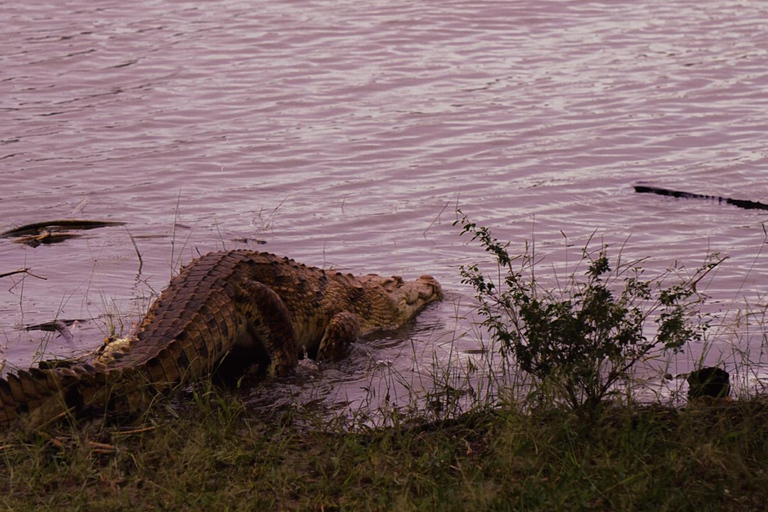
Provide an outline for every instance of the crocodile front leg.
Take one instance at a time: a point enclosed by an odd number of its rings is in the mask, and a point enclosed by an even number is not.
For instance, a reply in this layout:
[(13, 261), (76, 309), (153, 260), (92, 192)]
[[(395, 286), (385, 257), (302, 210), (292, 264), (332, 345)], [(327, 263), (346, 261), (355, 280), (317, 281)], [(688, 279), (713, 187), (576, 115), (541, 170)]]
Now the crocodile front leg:
[(289, 310), (278, 294), (265, 284), (250, 279), (241, 284), (241, 293), (237, 294), (237, 303), (236, 307), (247, 323), (247, 334), (244, 338), (236, 342), (235, 348), (248, 350), (254, 348), (252, 344), (259, 344), (269, 359), (268, 374), (275, 376), (285, 374), (295, 367), (298, 361), (295, 332)]
[(318, 360), (337, 360), (343, 357), (348, 349), (349, 345), (357, 339), (361, 330), (361, 326), (357, 315), (347, 311), (343, 311), (333, 316), (325, 330), (324, 334), (320, 342), (316, 358)]

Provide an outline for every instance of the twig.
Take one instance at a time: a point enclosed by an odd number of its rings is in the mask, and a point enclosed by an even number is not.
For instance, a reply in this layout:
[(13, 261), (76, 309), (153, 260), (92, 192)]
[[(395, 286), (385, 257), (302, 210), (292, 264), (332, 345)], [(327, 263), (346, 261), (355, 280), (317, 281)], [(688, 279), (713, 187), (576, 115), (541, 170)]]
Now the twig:
[(6, 277), (17, 274), (22, 273), (26, 274), (39, 279), (46, 280), (47, 280), (47, 278), (40, 276), (34, 274), (29, 271), (29, 268), (21, 268), (14, 271), (9, 272), (0, 274), (0, 278)]
[(424, 231), (423, 233), (423, 237), (426, 238), (427, 233), (432, 226), (440, 219), (440, 217), (450, 203), (450, 201), (447, 201), (436, 217), (427, 227)]
[(226, 245), (221, 233), (215, 213), (214, 213), (213, 217), (214, 221), (214, 225), (216, 229), (219, 239), (222, 245), (222, 249), (226, 251)]
[(715, 268), (725, 261), (725, 260), (729, 259), (729, 256), (722, 256), (718, 261), (711, 265), (703, 271), (698, 276), (694, 275), (694, 277), (689, 284), (694, 292), (696, 292), (696, 285)]
[(111, 432), (111, 436), (124, 436), (138, 434), (153, 431), (158, 428), (155, 426), (151, 426), (149, 427), (137, 428), (129, 430), (120, 430)]
[(143, 264), (143, 260), (141, 254), (137, 245), (134, 238), (126, 226), (126, 231), (128, 234), (137, 255), (139, 262), (138, 274), (140, 275), (142, 271)]
[(171, 252), (171, 262), (170, 260), (171, 268), (171, 276), (173, 276), (174, 268), (174, 261), (175, 239), (177, 222), (178, 222), (179, 207), (181, 192), (181, 188), (180, 186), (178, 192), (173, 224), (172, 229)]

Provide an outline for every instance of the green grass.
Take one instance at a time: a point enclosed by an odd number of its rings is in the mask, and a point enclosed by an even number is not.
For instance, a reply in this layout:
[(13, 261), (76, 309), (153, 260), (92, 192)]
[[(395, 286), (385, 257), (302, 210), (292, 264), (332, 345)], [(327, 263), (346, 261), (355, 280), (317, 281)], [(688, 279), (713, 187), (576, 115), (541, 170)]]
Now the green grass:
[(222, 390), (213, 390), (194, 403), (172, 411), (169, 404), (160, 404), (132, 433), (116, 428), (61, 427), (58, 438), (9, 433), (3, 436), (0, 458), (0, 507), (12, 510), (446, 510), (763, 510), (768, 500), (768, 434), (768, 401), (761, 399), (676, 410), (658, 406), (608, 407), (590, 421), (557, 407), (524, 412), (512, 404), (481, 410), (444, 423), (427, 423), (408, 428), (347, 431), (305, 428), (307, 422), (290, 413), (277, 418), (253, 418), (238, 398)]

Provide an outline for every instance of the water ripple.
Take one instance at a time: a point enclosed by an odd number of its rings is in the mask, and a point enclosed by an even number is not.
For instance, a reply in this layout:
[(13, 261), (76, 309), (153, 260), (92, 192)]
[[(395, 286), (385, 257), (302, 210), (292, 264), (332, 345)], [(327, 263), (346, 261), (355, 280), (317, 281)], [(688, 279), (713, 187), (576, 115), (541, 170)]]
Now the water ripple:
[[(577, 245), (595, 231), (633, 256), (652, 256), (649, 265), (659, 270), (676, 259), (694, 265), (710, 250), (726, 251), (731, 257), (710, 289), (717, 302), (760, 296), (768, 283), (761, 273), (764, 215), (706, 203), (634, 195), (630, 186), (634, 180), (649, 180), (674, 188), (762, 201), (768, 198), (762, 172), (766, 162), (764, 134), (768, 119), (768, 4), (755, 1), (668, 2), (659, 0), (601, 2), (456, 0), (438, 3), (414, 1), (312, 1), (132, 2), (70, 0), (53, 4), (34, 2), (0, 4), (0, 110), (4, 117), (0, 146), (0, 221), (5, 227), (73, 214), (129, 221), (145, 258), (144, 274), (136, 277), (132, 246), (125, 231), (106, 232), (62, 245), (30, 250), (4, 243), (0, 247), (2, 267), (35, 266), (49, 274), (47, 283), (28, 283), (23, 296), (5, 291), (0, 307), (2, 326), (47, 319), (56, 312), (76, 318), (108, 307), (100, 297), (114, 297), (127, 315), (138, 289), (147, 294), (164, 286), (173, 260), (235, 243), (234, 239), (267, 238), (269, 249), (318, 265), (332, 265), (360, 272), (434, 273), (466, 301), (470, 294), (459, 286), (456, 266), (481, 257), (450, 227), (456, 205), (520, 246), (534, 235), (542, 251), (558, 264), (563, 231)], [(17, 362), (31, 359), (29, 343), (9, 343), (5, 356)], [(179, 222), (193, 228), (184, 232), (173, 229)]]

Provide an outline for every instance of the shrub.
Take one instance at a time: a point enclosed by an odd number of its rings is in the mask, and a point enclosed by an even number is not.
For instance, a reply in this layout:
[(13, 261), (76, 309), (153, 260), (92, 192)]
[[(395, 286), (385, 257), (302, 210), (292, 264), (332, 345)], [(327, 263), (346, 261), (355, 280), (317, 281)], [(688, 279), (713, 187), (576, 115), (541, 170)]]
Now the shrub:
[[(672, 278), (672, 269), (651, 280), (641, 279), (643, 270), (634, 263), (612, 267), (608, 255), (608, 245), (602, 244), (599, 249), (589, 251), (589, 241), (582, 251), (582, 260), (587, 266), (582, 276), (574, 272), (567, 276), (564, 285), (547, 290), (537, 283), (534, 254), (530, 253), (526, 243), (525, 253), (512, 257), (507, 250), (509, 243), (501, 244), (486, 227), (479, 227), (459, 211), (462, 217), (453, 224), (463, 226), (462, 235), (469, 233), (497, 262), (495, 276), (484, 273), (478, 265), (461, 266), (462, 282), (473, 287), (480, 304), (478, 312), (484, 319), (482, 323), (499, 343), (503, 359), (531, 377), (533, 395), (546, 389), (572, 409), (584, 411), (593, 410), (610, 395), (618, 392), (617, 384), (628, 380), (634, 367), (640, 362), (665, 351), (679, 352), (689, 341), (700, 341), (708, 324), (698, 312), (703, 297), (696, 291), (696, 284), (723, 260), (712, 254), (688, 279), (676, 277), (671, 285), (664, 284)], [(645, 333), (649, 319), (657, 325), (654, 334), (648, 338)]]

